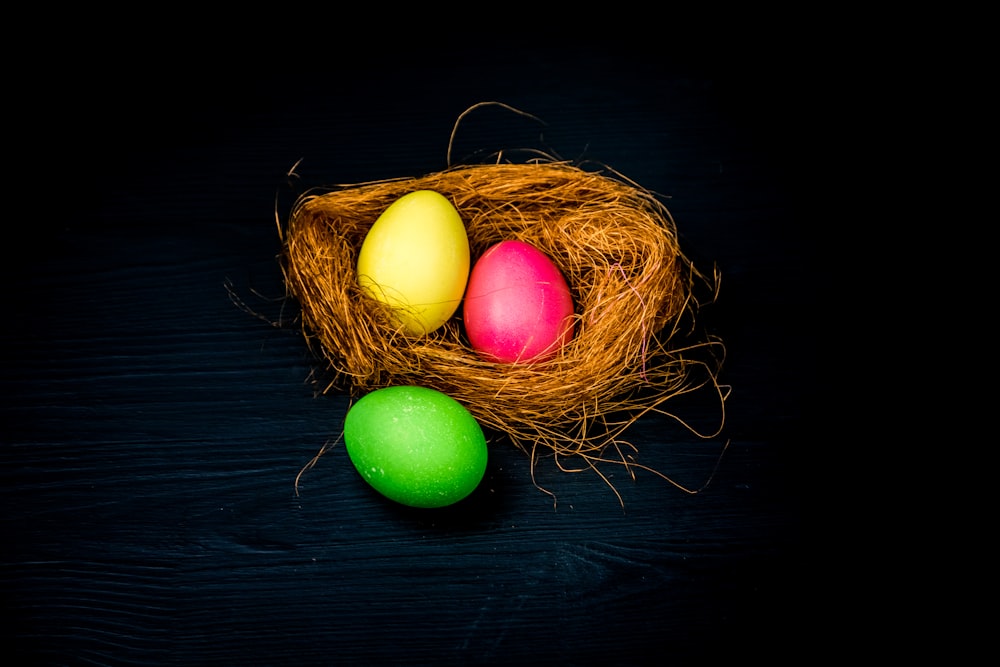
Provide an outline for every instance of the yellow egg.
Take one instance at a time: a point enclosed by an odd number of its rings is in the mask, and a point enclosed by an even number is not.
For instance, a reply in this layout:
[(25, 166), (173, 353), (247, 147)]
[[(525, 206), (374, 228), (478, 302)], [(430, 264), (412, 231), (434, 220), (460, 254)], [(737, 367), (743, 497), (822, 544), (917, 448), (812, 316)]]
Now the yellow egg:
[(419, 190), (404, 195), (389, 206), (374, 223), (362, 243), (357, 262), (358, 283), (375, 299), (392, 307), (397, 320), (408, 334), (418, 336), (434, 331), (447, 321), (459, 307), (468, 281), (470, 265), (469, 241), (463, 220), (451, 202), (440, 193), (430, 190)]

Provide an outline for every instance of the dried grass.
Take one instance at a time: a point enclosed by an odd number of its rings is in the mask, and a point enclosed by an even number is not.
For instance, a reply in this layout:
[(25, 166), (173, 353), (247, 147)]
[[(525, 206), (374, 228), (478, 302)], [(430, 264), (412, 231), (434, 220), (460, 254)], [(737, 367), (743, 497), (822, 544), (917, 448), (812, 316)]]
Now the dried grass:
[[(442, 391), (466, 406), (483, 427), (506, 435), (533, 459), (551, 452), (564, 470), (598, 469), (597, 464), (611, 461), (638, 468), (620, 435), (639, 417), (651, 411), (672, 414), (664, 408), (670, 399), (706, 386), (717, 392), (723, 415), (727, 390), (716, 382), (725, 352), (721, 339), (698, 335), (694, 320), (700, 305), (716, 298), (719, 276), (700, 273), (682, 253), (674, 220), (658, 196), (607, 170), (589, 170), (561, 161), (538, 159), (523, 164), (501, 163), (453, 167), (430, 175), (335, 187), (306, 193), (296, 202), (282, 234), (284, 275), (288, 292), (301, 305), (303, 331), (333, 374), (323, 391), (345, 390), (355, 397), (389, 385), (418, 384)], [(576, 336), (554, 357), (540, 364), (512, 365), (485, 361), (472, 351), (462, 330), (461, 310), (441, 328), (422, 338), (406, 337), (382, 304), (375, 302), (357, 285), (356, 258), (368, 230), (384, 209), (403, 194), (419, 189), (435, 190), (449, 198), (466, 223), (473, 263), (488, 246), (505, 239), (522, 239), (546, 253), (563, 272), (575, 300)], [(585, 463), (578, 468), (565, 463), (574, 456)], [(689, 489), (660, 474), (681, 489), (693, 493), (699, 489)]]

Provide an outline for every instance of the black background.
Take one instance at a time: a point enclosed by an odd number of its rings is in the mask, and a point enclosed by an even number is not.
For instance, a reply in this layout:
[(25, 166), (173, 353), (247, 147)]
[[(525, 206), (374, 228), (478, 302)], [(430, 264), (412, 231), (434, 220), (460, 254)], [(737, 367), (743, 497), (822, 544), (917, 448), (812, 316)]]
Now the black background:
[[(2, 584), (13, 652), (40, 664), (496, 664), (500, 663), (615, 664), (790, 656), (796, 650), (787, 637), (804, 626), (810, 577), (802, 576), (808, 451), (817, 435), (808, 416), (815, 396), (815, 257), (800, 197), (814, 162), (807, 100), (796, 87), (796, 58), (739, 47), (668, 52), (650, 44), (583, 42), (574, 47), (471, 46), (463, 39), (433, 46), (287, 49), (247, 38), (221, 49), (210, 39), (187, 41), (175, 34), (162, 42), (139, 36), (67, 57), (23, 98), (17, 198), (28, 211), (8, 245), (8, 323), (2, 334)], [(728, 357), (721, 380), (733, 387), (721, 436), (703, 441), (668, 419), (646, 417), (627, 433), (642, 462), (693, 488), (716, 475), (704, 492), (689, 496), (653, 474), (606, 470), (622, 500), (595, 474), (559, 472), (548, 459), (538, 462), (535, 487), (525, 454), (499, 443), (492, 447), (488, 475), (472, 499), (432, 513), (398, 507), (367, 489), (337, 445), (294, 487), (295, 476), (325, 442), (336, 439), (349, 400), (341, 394), (318, 395), (310, 379), (317, 365), (294, 326), (295, 305), (283, 300), (276, 215), (287, 213), (296, 195), (310, 186), (422, 175), (446, 167), (448, 139), (460, 113), (482, 101), (500, 101), (536, 116), (542, 123), (491, 106), (470, 114), (459, 127), (451, 159), (461, 163), (498, 150), (539, 149), (563, 159), (602, 162), (664, 197), (679, 227), (683, 249), (701, 267), (722, 272), (720, 299), (704, 313), (703, 325), (726, 342)], [(704, 394), (683, 403), (684, 416), (707, 431), (719, 421), (717, 402)], [(301, 41), (308, 44), (319, 27), (304, 25)], [(230, 291), (262, 318), (237, 308)]]

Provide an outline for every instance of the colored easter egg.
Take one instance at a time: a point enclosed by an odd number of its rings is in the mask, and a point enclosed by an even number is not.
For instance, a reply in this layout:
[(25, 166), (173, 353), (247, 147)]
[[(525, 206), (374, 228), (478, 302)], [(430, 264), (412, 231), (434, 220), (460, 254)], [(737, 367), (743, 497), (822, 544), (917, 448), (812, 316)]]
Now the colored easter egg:
[(407, 334), (419, 336), (429, 333), (443, 325), (459, 308), (469, 275), (470, 253), (466, 229), (460, 214), (445, 196), (433, 190), (419, 190), (404, 195), (387, 207), (365, 235), (357, 260), (357, 282), (373, 298), (390, 306), (397, 321)]
[(572, 339), (574, 306), (571, 292), (560, 270), (547, 255), (529, 243), (517, 240), (506, 240), (489, 247), (472, 267), (463, 306), (463, 321), (471, 347), (486, 359), (508, 363), (528, 363), (550, 359), (564, 345)]
[(435, 508), (454, 504), (473, 492), (484, 476), (488, 458), (485, 436), (478, 422), (466, 408), (447, 394), (423, 386), (401, 385), (379, 389), (365, 395), (348, 410), (344, 426), (344, 443), (353, 465), (368, 484), (384, 496), (407, 506), (426, 508)]

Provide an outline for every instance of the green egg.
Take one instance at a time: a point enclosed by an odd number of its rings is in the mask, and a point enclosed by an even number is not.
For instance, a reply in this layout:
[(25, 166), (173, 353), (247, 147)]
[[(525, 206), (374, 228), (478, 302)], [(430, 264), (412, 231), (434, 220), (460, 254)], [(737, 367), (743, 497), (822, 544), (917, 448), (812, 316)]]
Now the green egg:
[(426, 387), (406, 385), (388, 387), (371, 392), (356, 402), (347, 413), (344, 426), (344, 440), (349, 457), (361, 476), (381, 494), (404, 505), (423, 508), (435, 508), (453, 504), (469, 495), (479, 484), (484, 476), (488, 458), (485, 436), (478, 422), (466, 408), (447, 394)]

